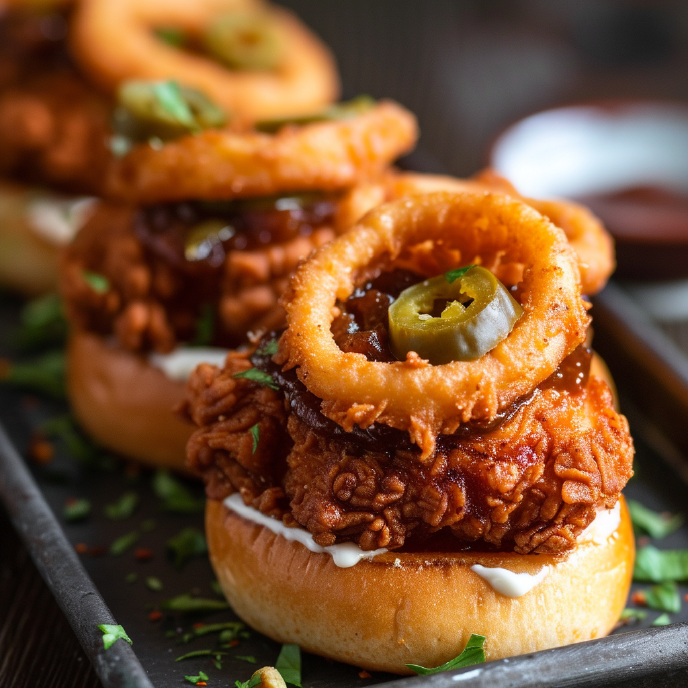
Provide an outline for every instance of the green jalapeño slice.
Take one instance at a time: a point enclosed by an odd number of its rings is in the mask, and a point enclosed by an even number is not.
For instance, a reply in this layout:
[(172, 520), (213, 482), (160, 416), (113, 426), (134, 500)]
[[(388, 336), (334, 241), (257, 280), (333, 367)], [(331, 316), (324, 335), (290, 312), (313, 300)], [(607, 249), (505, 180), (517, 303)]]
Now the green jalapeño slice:
[(505, 287), (488, 269), (474, 265), (457, 277), (458, 270), (426, 280), (404, 290), (389, 308), (389, 338), (391, 351), (397, 359), (404, 360), (408, 352), (413, 351), (434, 365), (479, 359), (506, 338), (524, 311)]

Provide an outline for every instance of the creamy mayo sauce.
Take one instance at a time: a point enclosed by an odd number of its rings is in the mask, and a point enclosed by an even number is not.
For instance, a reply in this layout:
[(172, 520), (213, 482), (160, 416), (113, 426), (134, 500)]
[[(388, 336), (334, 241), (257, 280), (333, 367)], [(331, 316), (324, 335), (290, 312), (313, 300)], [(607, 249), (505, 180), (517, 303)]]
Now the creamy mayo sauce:
[(168, 378), (177, 381), (186, 381), (194, 369), (201, 363), (208, 363), (221, 367), (223, 367), (228, 351), (220, 348), (204, 347), (179, 347), (167, 355), (155, 353), (149, 355), (148, 359), (150, 364), (163, 371)]
[(576, 541), (580, 543), (592, 542), (598, 545), (605, 544), (609, 537), (615, 533), (619, 526), (621, 521), (620, 510), (620, 502), (617, 502), (612, 509), (599, 511), (594, 520), (581, 534)]
[(549, 572), (550, 566), (544, 566), (537, 574), (533, 575), (526, 573), (516, 573), (506, 569), (497, 567), (491, 568), (485, 567), (481, 565), (474, 565), (470, 569), (488, 582), (494, 590), (503, 595), (511, 598), (515, 598), (523, 596), (531, 590), (544, 579)]
[(475, 669), (465, 673), (452, 676), (452, 681), (459, 681), (468, 680), (476, 677), (482, 673), (482, 669)]
[(27, 218), (32, 228), (39, 236), (56, 245), (63, 246), (69, 244), (93, 212), (96, 199), (87, 197), (77, 198), (66, 200), (47, 197), (40, 197), (28, 203)]
[(309, 532), (301, 528), (294, 528), (286, 527), (282, 522), (263, 514), (252, 507), (246, 506), (239, 493), (234, 493), (224, 500), (224, 505), (228, 508), (244, 518), (260, 525), (264, 526), (277, 535), (281, 535), (290, 541), (299, 542), (312, 552), (317, 553), (327, 553), (331, 555), (335, 565), (341, 568), (348, 568), (353, 566), (363, 559), (371, 559), (377, 555), (389, 551), (384, 548), (368, 551), (363, 550), (353, 543), (345, 543), (324, 547), (317, 545)]

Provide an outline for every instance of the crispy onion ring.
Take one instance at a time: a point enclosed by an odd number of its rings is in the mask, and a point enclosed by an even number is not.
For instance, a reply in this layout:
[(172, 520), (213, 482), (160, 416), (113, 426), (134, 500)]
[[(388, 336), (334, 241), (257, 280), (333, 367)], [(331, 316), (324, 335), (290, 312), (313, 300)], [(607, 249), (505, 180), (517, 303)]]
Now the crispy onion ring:
[(180, 50), (161, 41), (153, 33), (157, 27), (175, 27), (197, 35), (214, 17), (235, 9), (267, 9), (266, 4), (255, 0), (82, 0), (74, 17), (72, 28), (72, 47), (80, 63), (96, 82), (113, 93), (121, 81), (132, 79), (154, 80), (171, 78), (202, 91), (233, 115), (241, 119), (252, 120), (304, 114), (320, 108), (336, 99), (339, 92), (338, 77), (333, 57), (325, 46), (291, 13), (280, 8), (269, 7), (269, 12), (275, 16), (284, 38), (285, 54), (279, 68), (273, 72), (251, 71), (232, 71), (211, 59)]
[(413, 147), (417, 134), (416, 120), (412, 114), (394, 102), (384, 100), (366, 113), (354, 118), (283, 128), (274, 135), (256, 132), (210, 131), (169, 142), (157, 150), (146, 144), (141, 145), (113, 165), (107, 185), (110, 196), (143, 203), (189, 199), (222, 199), (267, 195), (316, 189), (326, 191), (348, 188), (362, 180), (376, 176), (393, 160)]
[[(432, 453), (437, 433), (453, 433), (460, 424), (473, 420), (488, 420), (553, 373), (562, 359), (584, 340), (588, 319), (580, 293), (578, 267), (563, 232), (527, 205), (502, 194), (454, 193), (420, 195), (386, 204), (366, 216), (356, 227), (315, 252), (297, 271), (284, 298), (288, 327), (280, 342), (279, 362), (297, 369), (298, 378), (322, 401), (322, 412), (350, 432), (354, 424), (364, 428), (377, 421), (409, 432), (411, 439), (422, 448), (424, 458)], [(404, 362), (386, 363), (370, 362), (361, 354), (344, 352), (336, 345), (330, 328), (337, 300), (345, 300), (359, 284), (402, 261), (415, 261), (424, 274), (437, 274), (462, 264), (476, 262), (496, 254), (524, 265), (521, 299), (524, 314), (506, 339), (479, 360), (432, 366), (411, 352)]]
[(564, 231), (577, 256), (581, 277), (582, 290), (584, 294), (595, 294), (604, 287), (615, 267), (613, 239), (598, 219), (586, 208), (576, 203), (562, 200), (540, 200), (521, 196), (509, 182), (490, 170), (485, 170), (472, 179), (462, 180), (446, 176), (405, 173), (390, 177), (390, 198), (398, 198), (416, 193), (430, 193), (436, 191), (481, 191), (505, 193), (528, 204)]

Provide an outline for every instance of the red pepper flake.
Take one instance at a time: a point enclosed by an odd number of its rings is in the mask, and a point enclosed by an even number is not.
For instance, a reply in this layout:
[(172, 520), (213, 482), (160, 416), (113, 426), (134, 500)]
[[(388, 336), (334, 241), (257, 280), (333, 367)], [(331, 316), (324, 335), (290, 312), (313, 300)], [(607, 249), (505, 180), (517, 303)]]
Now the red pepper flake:
[(195, 684), (197, 686), (207, 686), (207, 682), (203, 681), (200, 681)]
[(54, 446), (46, 440), (37, 436), (32, 439), (29, 449), (29, 453), (34, 462), (40, 465), (45, 465), (49, 463), (53, 460), (55, 452)]
[(163, 616), (162, 612), (155, 610), (156, 611), (152, 611), (149, 615), (149, 620), (153, 622), (160, 620)]
[(688, 601), (688, 595), (687, 593), (684, 597), (684, 599), (687, 603)]
[(202, 622), (196, 622), (198, 623), (194, 623), (192, 627), (194, 629), (198, 629), (204, 627), (206, 624)]
[(153, 550), (146, 548), (137, 548), (134, 552), (134, 556), (137, 560), (141, 562), (150, 560), (153, 556)]
[(371, 674), (368, 671), (364, 670), (360, 670), (358, 676), (362, 679), (367, 679), (371, 678)]
[(230, 647), (235, 647), (239, 645), (240, 643), (240, 641), (236, 639), (233, 640), (229, 642)]
[(87, 547), (89, 546), (84, 543), (77, 543), (75, 546), (75, 551), (79, 554), (85, 554), (87, 553), (89, 548)]
[(634, 604), (643, 606), (646, 605), (646, 597), (644, 591), (635, 591), (631, 596), (631, 602)]
[(89, 556), (94, 557), (99, 557), (105, 555), (107, 549), (103, 546), (91, 546), (88, 552)]

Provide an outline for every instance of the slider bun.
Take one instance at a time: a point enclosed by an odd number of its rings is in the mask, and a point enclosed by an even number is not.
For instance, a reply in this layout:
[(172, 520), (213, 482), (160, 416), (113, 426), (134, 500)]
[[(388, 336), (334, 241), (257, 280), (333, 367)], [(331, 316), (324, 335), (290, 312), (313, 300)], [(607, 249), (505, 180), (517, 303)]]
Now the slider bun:
[(27, 209), (29, 201), (35, 193), (35, 188), (0, 182), (0, 285), (29, 296), (36, 296), (57, 289), (58, 277), (59, 248), (40, 236), (33, 229), (27, 216)]
[(74, 414), (85, 430), (101, 445), (116, 452), (154, 466), (189, 472), (185, 465), (185, 444), (195, 428), (173, 415), (172, 408), (184, 399), (186, 386), (184, 382), (169, 379), (162, 371), (149, 364), (145, 358), (109, 344), (101, 336), (77, 331), (71, 335), (67, 351), (67, 390)]
[[(521, 555), (513, 553), (409, 553), (389, 552), (347, 568), (338, 568), (328, 553), (313, 553), (300, 543), (292, 542), (236, 514), (217, 501), (207, 501), (206, 528), (211, 561), (229, 603), (245, 622), (278, 642), (298, 643), (304, 650), (371, 670), (409, 673), (407, 662), (433, 668), (458, 655), (473, 632), (486, 636), (485, 650), (488, 661), (605, 636), (612, 629), (625, 605), (633, 569), (634, 541), (628, 512), (622, 496), (620, 527), (604, 544), (582, 543), (567, 557), (548, 555)], [(536, 574), (545, 565), (552, 567), (546, 577), (531, 591), (516, 599), (499, 594), (469, 567), (477, 564)]]

